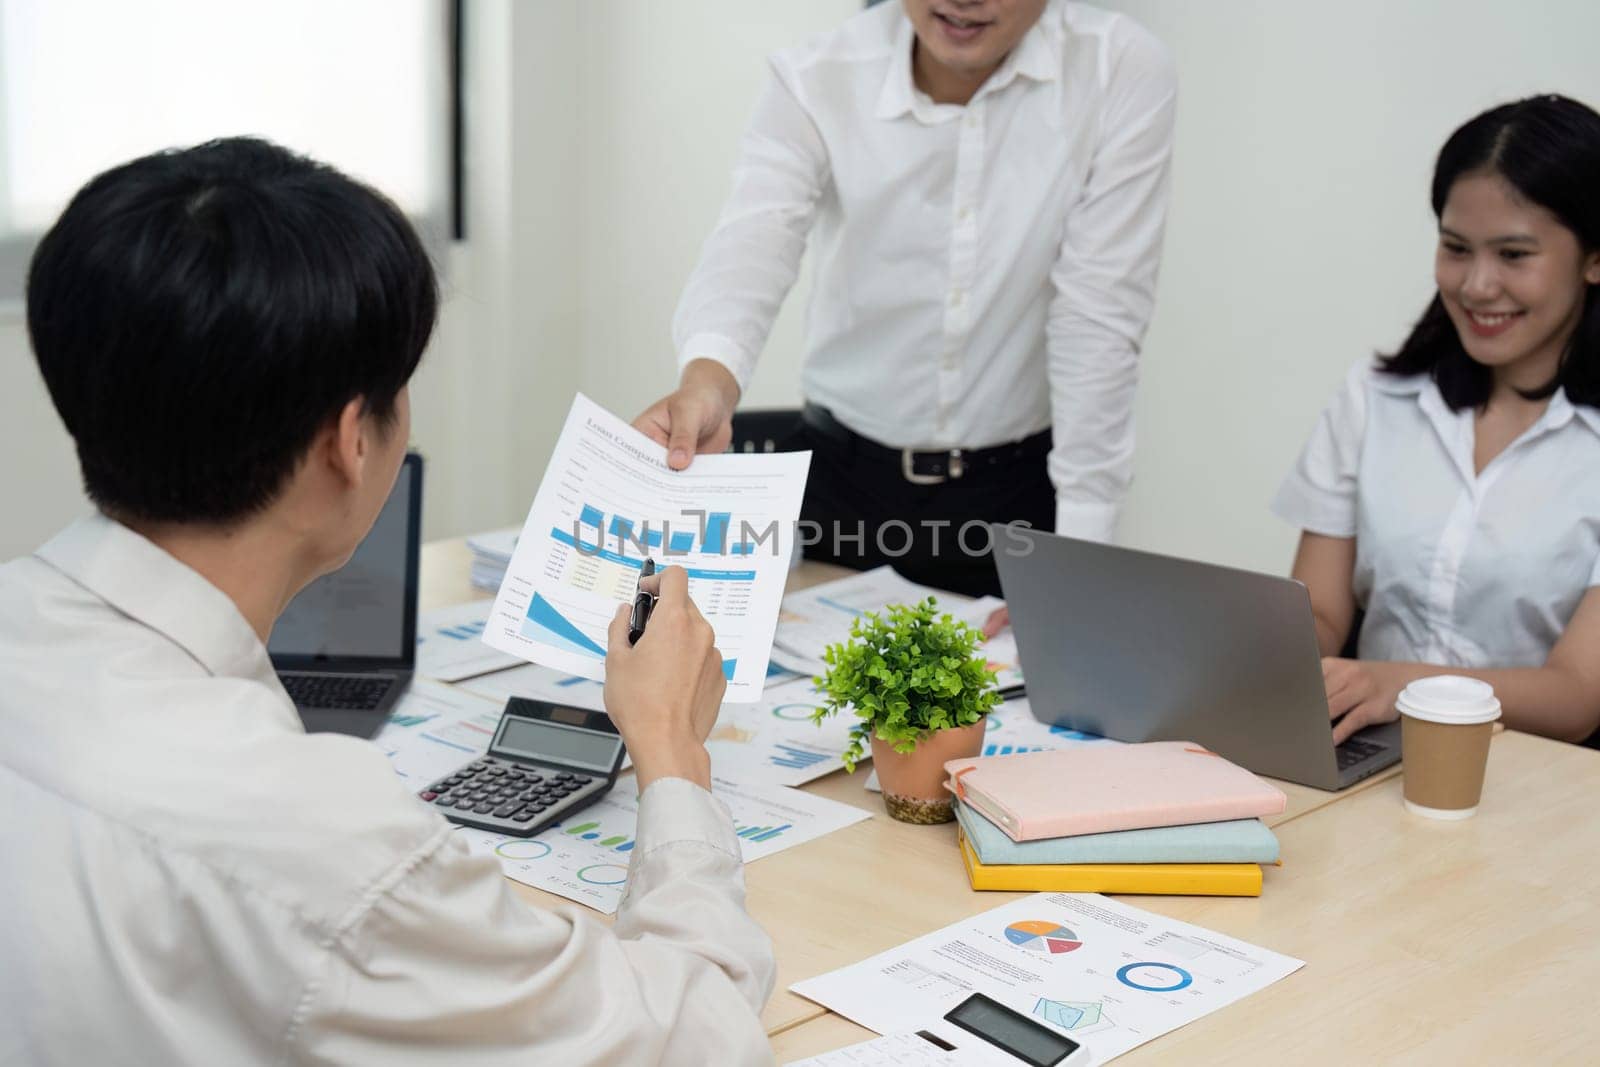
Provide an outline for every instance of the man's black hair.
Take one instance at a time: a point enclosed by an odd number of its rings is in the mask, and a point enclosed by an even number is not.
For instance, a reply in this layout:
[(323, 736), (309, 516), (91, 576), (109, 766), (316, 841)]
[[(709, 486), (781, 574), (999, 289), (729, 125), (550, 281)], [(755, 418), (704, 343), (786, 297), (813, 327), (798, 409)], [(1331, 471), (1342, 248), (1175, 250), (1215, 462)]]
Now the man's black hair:
[[(1478, 115), (1453, 133), (1437, 157), (1430, 198), (1435, 216), (1440, 217), (1452, 187), (1463, 177), (1485, 172), (1499, 175), (1524, 199), (1549, 211), (1574, 234), (1583, 252), (1600, 251), (1600, 114), (1579, 102), (1553, 93), (1502, 105)], [(1380, 370), (1395, 375), (1431, 374), (1450, 409), (1478, 408), (1487, 403), (1493, 383), (1492, 371), (1469, 357), (1440, 297), (1436, 293), (1399, 351), (1378, 361)], [(1600, 408), (1600, 286), (1587, 286), (1581, 318), (1552, 380), (1523, 395), (1531, 400), (1547, 397), (1563, 387), (1570, 401)]]
[(410, 378), (433, 329), (438, 301), (435, 273), (418, 236), (398, 208), (382, 195), (328, 167), (261, 140), (233, 138), (146, 156), (98, 175), (79, 192), (42, 240), (32, 260), (27, 285), (28, 323), (34, 353), (56, 408), (75, 441), (86, 493), (114, 517), (143, 520), (224, 523), (250, 516), (273, 501), (321, 428), (355, 397), (380, 421), (392, 417), (397, 394)]

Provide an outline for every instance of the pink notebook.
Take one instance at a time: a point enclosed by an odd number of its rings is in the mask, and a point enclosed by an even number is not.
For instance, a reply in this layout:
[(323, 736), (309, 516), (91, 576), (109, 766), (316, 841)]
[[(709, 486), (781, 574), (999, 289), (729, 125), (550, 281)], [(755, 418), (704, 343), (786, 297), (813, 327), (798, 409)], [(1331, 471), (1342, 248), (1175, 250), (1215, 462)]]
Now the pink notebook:
[(1286, 808), (1286, 795), (1262, 779), (1195, 744), (1181, 741), (1107, 746), (1077, 746), (1062, 750), (948, 761), (949, 788), (1016, 841), (1259, 817), (1281, 813)]

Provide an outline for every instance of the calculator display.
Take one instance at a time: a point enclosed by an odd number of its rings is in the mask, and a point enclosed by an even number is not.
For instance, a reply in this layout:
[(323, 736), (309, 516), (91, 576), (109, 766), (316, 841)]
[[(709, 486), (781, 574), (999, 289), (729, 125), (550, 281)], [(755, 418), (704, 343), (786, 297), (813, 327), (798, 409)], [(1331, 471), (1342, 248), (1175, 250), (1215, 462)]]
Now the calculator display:
[(1061, 1061), (1080, 1047), (1077, 1043), (1034, 1022), (981, 994), (975, 994), (944, 1016), (947, 1020), (999, 1047), (1034, 1067), (1048, 1067)]
[(496, 753), (535, 759), (542, 759), (596, 770), (604, 774), (610, 773), (617, 753), (622, 743), (620, 737), (532, 719), (506, 716), (493, 748)]

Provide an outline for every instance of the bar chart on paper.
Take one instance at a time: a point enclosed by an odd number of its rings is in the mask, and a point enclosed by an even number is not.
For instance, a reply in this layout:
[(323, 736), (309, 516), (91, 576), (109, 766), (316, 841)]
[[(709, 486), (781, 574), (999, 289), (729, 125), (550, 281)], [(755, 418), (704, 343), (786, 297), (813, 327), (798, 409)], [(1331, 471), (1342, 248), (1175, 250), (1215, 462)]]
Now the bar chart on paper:
[[(629, 864), (635, 852), (639, 801), (634, 778), (625, 776), (607, 796), (567, 820), (529, 839), (507, 837), (467, 828), (457, 830), (473, 851), (496, 858), (506, 875), (525, 884), (552, 892), (607, 914), (616, 912), (625, 886)], [(866, 811), (800, 792), (764, 784), (735, 782), (714, 774), (712, 793), (730, 810), (743, 857), (747, 863), (868, 818)]]
[(486, 750), (498, 725), (500, 707), (454, 686), (441, 685), (426, 679), (415, 679), (398, 701), (387, 722), (372, 741), (387, 755), (396, 774), (414, 788), (422, 788), (427, 782), (452, 771)]
[(493, 602), (484, 600), (436, 609), (422, 614), (418, 619), (416, 669), (419, 674), (442, 681), (453, 682), (514, 666), (522, 660), (485, 645), (482, 640)]
[(848, 745), (850, 729), (857, 720), (848, 711), (825, 719), (819, 725), (811, 718), (822, 705), (821, 698), (807, 678), (770, 687), (755, 704), (724, 704), (707, 742), (714, 773), (737, 780), (796, 787), (843, 768), (842, 754)]
[(619, 606), (633, 599), (644, 560), (685, 569), (691, 599), (715, 630), (730, 702), (757, 701), (764, 683), (809, 453), (702, 456), (685, 472), (667, 470), (662, 448), (580, 395), (575, 401), (531, 509), (483, 637), (492, 647), (571, 674), (602, 680), (610, 624)]

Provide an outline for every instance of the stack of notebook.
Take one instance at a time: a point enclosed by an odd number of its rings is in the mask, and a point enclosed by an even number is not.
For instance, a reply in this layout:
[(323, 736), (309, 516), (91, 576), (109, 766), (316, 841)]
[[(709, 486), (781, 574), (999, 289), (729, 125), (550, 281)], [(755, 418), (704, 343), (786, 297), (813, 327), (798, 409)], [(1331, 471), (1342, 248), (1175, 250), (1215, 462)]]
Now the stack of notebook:
[(472, 555), (470, 579), (473, 586), (495, 592), (501, 585), (514, 553), (516, 543), (521, 531), (519, 526), (468, 536), (467, 543)]
[(1251, 773), (1192, 743), (1159, 742), (1124, 746), (1090, 746), (1009, 756), (956, 760), (946, 764), (956, 796), (961, 850), (973, 889), (1242, 896), (1261, 894), (1261, 865), (1278, 862), (1278, 841), (1260, 819), (1284, 811), (1285, 794)]

